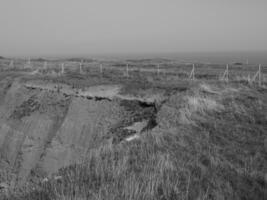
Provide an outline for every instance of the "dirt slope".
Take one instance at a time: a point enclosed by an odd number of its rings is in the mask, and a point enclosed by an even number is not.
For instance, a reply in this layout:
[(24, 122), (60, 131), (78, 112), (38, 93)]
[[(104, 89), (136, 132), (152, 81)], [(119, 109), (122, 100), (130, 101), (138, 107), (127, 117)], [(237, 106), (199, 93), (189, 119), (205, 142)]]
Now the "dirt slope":
[(10, 181), (24, 183), (29, 175), (35, 174), (48, 176), (62, 167), (70, 164), (79, 161), (88, 150), (96, 145), (108, 131), (108, 129), (120, 121), (123, 110), (117, 101), (101, 100), (97, 101), (73, 96), (66, 96), (60, 93), (37, 89), (32, 90), (25, 87), (16, 80), (7, 87), (8, 83), (4, 80), (1, 93), (0, 116), (0, 152), (2, 169), (6, 169), (11, 174), (17, 174)]

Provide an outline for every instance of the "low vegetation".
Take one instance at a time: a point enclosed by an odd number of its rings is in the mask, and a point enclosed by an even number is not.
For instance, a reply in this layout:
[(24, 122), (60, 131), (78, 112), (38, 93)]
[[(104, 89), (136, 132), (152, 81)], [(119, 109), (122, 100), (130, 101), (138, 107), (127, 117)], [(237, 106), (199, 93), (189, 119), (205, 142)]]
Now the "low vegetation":
[(266, 90), (239, 84), (228, 85), (222, 84), (204, 84), (200, 83), (181, 91), (175, 90), (171, 92), (169, 98), (161, 105), (157, 106), (156, 127), (143, 133), (140, 138), (129, 142), (122, 141), (118, 143), (106, 142), (95, 148), (90, 150), (84, 160), (79, 163), (60, 169), (57, 175), (35, 185), (30, 185), (14, 193), (7, 195), (5, 199), (42, 199), (46, 200), (59, 199), (71, 199), (80, 200), (84, 199), (101, 200), (150, 200), (160, 199), (158, 200), (227, 199), (243, 200), (248, 199), (265, 199), (267, 195), (266, 184), (266, 174), (267, 148), (266, 143), (267, 139), (267, 95)]

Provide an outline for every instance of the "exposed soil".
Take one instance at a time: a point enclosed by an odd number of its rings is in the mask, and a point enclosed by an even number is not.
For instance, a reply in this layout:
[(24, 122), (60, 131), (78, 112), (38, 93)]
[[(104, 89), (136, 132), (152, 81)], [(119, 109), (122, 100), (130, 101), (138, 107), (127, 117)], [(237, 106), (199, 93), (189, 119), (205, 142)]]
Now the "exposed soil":
[(1, 116), (2, 120), (0, 127), (0, 137), (1, 141), (0, 152), (2, 165), (5, 165), (4, 170), (9, 171), (13, 178), (7, 181), (22, 184), (28, 180), (36, 180), (54, 173), (60, 168), (82, 160), (88, 150), (96, 147), (101, 143), (110, 140), (114, 143), (122, 142), (127, 136), (134, 135), (136, 131), (125, 128), (137, 122), (147, 121), (145, 126), (140, 132), (151, 129), (157, 125), (156, 120), (156, 116), (157, 110), (153, 100), (143, 98), (141, 92), (139, 96), (126, 96), (123, 94), (119, 94), (121, 86), (115, 85), (103, 85), (88, 87), (90, 88), (77, 89), (67, 85), (41, 82), (32, 82), (6, 81), (4, 85), (1, 97), (3, 101), (2, 107), (5, 114)]
[(146, 125), (142, 128), (141, 132), (149, 130), (153, 128), (157, 125), (156, 119), (157, 111), (155, 105), (147, 104), (142, 102), (138, 102), (137, 100), (130, 101), (128, 100), (121, 100), (120, 104), (126, 112), (127, 113), (127, 117), (126, 117), (121, 121), (113, 127), (110, 130), (107, 136), (107, 138), (112, 138), (112, 142), (116, 144), (116, 143), (120, 142), (126, 138), (127, 137), (136, 133), (136, 131), (129, 129), (124, 128), (132, 125), (138, 122), (141, 122), (146, 121)]

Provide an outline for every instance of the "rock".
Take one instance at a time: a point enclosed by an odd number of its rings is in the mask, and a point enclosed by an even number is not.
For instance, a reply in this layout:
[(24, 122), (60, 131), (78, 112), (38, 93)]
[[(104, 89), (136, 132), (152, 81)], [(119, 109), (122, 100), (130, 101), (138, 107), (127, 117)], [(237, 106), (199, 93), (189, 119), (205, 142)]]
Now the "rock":
[(135, 135), (130, 136), (125, 139), (128, 143), (129, 142), (133, 140), (139, 139), (140, 137), (140, 135), (139, 134), (135, 134)]
[(136, 122), (130, 126), (129, 126), (124, 129), (135, 131), (137, 133), (139, 133), (147, 126), (148, 122), (149, 121), (145, 120), (141, 122)]

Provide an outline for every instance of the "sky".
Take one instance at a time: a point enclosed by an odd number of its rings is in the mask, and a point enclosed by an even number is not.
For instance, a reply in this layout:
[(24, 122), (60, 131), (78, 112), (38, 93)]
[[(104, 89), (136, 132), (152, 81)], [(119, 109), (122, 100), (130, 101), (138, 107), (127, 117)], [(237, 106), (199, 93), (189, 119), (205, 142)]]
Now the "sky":
[(253, 51), (267, 50), (267, 0), (0, 0), (0, 56), (64, 56), (112, 54), (187, 52)]

